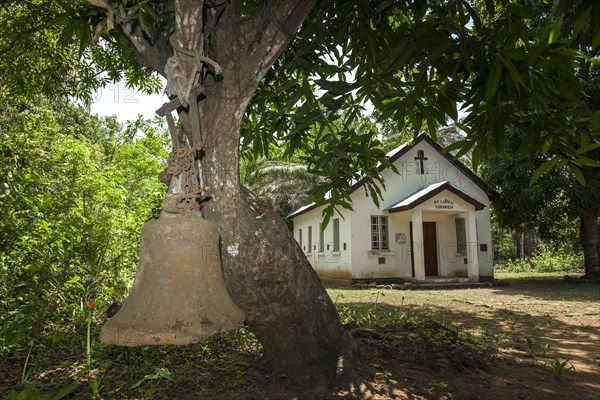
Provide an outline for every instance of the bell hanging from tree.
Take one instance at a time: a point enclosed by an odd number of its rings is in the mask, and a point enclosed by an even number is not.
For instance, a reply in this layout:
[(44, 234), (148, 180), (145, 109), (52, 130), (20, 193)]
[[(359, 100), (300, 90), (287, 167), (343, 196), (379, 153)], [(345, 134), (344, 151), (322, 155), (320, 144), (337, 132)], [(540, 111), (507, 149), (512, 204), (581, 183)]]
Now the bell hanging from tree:
[[(169, 158), (167, 173), (170, 177), (169, 193), (163, 202), (163, 211), (158, 219), (146, 223), (141, 230), (140, 261), (133, 286), (121, 309), (101, 329), (100, 340), (105, 343), (125, 346), (162, 345), (168, 344), (183, 345), (197, 342), (220, 332), (240, 327), (245, 317), (241, 310), (231, 300), (224, 283), (219, 256), (219, 236), (217, 224), (201, 218), (200, 203), (205, 200), (199, 181), (198, 160), (201, 154), (201, 147), (198, 138), (190, 140), (189, 146), (180, 144), (170, 112), (181, 104), (176, 97), (156, 112), (166, 116), (174, 145), (174, 149)], [(195, 89), (191, 95), (197, 96), (199, 88)], [(190, 108), (198, 110), (193, 103)]]

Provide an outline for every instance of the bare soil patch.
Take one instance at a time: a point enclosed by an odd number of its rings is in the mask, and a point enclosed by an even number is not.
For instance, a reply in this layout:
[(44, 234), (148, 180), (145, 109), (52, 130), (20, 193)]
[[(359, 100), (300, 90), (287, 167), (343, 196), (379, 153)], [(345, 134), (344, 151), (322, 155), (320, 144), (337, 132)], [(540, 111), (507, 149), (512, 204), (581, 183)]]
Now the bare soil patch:
[[(331, 290), (330, 295), (339, 302), (373, 304), (412, 312), (421, 319), (436, 322), (492, 353), (487, 365), (466, 365), (458, 361), (467, 350), (455, 352), (451, 346), (446, 353), (430, 355), (440, 363), (437, 367), (426, 361), (404, 362), (411, 349), (397, 349), (405, 355), (397, 354), (395, 363), (387, 357), (381, 358), (390, 361), (388, 369), (405, 382), (415, 382), (408, 386), (392, 389), (389, 398), (421, 398), (498, 399), (553, 399), (557, 398), (594, 399), (600, 398), (600, 287), (596, 284), (569, 283), (561, 280), (514, 280), (510, 285), (481, 289), (402, 291), (361, 291)], [(562, 362), (568, 359), (575, 369), (566, 371), (559, 378), (551, 366), (557, 359)], [(535, 354), (531, 351), (527, 337), (533, 345)]]
[[(186, 347), (152, 347), (128, 349), (96, 344), (93, 367), (84, 367), (85, 354), (84, 335), (54, 344), (49, 340), (33, 349), (25, 372), (38, 390), (50, 398), (67, 387), (73, 387), (63, 399), (338, 399), (552, 399), (558, 398), (596, 399), (600, 396), (600, 285), (556, 281), (513, 281), (510, 286), (475, 289), (412, 291), (330, 289), (330, 294), (340, 309), (348, 330), (355, 340), (357, 348), (352, 380), (334, 392), (317, 394), (293, 387), (285, 375), (271, 372), (262, 363), (260, 346), (247, 330), (221, 335), (206, 342)], [(0, 361), (0, 395), (3, 399), (11, 390), (17, 392), (25, 390), (20, 384), (27, 354), (18, 353)], [(556, 359), (569, 361), (575, 368), (558, 377), (550, 366)], [(98, 395), (94, 396), (94, 381), (99, 386)], [(535, 355), (531, 350), (527, 338), (534, 344)]]

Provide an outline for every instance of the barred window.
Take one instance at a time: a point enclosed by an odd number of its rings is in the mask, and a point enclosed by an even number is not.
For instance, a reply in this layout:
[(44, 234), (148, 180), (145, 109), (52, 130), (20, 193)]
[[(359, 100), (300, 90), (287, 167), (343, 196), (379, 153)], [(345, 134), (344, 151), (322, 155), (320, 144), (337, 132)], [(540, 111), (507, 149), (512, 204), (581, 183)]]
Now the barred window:
[(340, 246), (339, 225), (339, 219), (337, 219), (339, 218), (333, 219), (333, 251), (335, 252), (339, 252), (340, 250)]
[(388, 216), (371, 216), (371, 232), (372, 250), (389, 250), (389, 239), (388, 220)]
[(465, 218), (455, 218), (456, 236), (457, 253), (466, 254), (466, 243), (465, 222)]
[(322, 224), (320, 222), (319, 227), (319, 252), (323, 253), (324, 251), (324, 244), (325, 246), (324, 239), (324, 232)]

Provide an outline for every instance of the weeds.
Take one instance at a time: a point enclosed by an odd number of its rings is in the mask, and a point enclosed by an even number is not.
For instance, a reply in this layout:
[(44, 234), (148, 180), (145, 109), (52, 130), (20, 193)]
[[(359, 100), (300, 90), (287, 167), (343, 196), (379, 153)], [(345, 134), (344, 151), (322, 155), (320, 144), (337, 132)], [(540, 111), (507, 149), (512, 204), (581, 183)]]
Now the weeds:
[(88, 382), (89, 385), (92, 391), (92, 398), (95, 399), (99, 398), (101, 390), (104, 388), (104, 380), (102, 377), (98, 376)]
[(548, 364), (553, 370), (555, 372), (555, 376), (559, 379), (563, 377), (566, 372), (570, 370), (575, 371), (575, 368), (572, 363), (568, 362), (570, 361), (569, 359), (560, 361), (559, 357), (558, 359), (557, 357), (553, 363), (548, 363)]
[(398, 386), (398, 380), (394, 379), (391, 373), (387, 371), (382, 371), (384, 372), (376, 372), (375, 375), (375, 380), (383, 381), (387, 381), (389, 383), (394, 386)]
[(532, 338), (530, 337), (526, 337), (526, 341), (528, 345), (530, 352), (533, 356), (540, 355), (547, 358), (548, 352), (550, 349), (550, 344), (547, 343), (543, 344), (534, 342)]
[(157, 381), (161, 379), (165, 379), (171, 382), (173, 381), (173, 374), (167, 370), (162, 368), (156, 368), (155, 373), (146, 375), (131, 386), (130, 389), (134, 389), (140, 386), (147, 381)]
[(23, 390), (19, 392), (13, 391), (9, 392), (5, 400), (59, 400), (64, 398), (76, 391), (80, 384), (79, 382), (76, 382), (64, 387), (54, 395), (46, 395), (41, 392), (35, 385), (29, 382), (25, 382)]
[(353, 323), (359, 325), (372, 327), (378, 325), (384, 326), (387, 325), (393, 325), (405, 322), (415, 321), (415, 316), (411, 313), (395, 309), (388, 309), (375, 306), (371, 307), (366, 304), (358, 304), (355, 306), (339, 306), (337, 307), (341, 322), (345, 325)]
[(446, 394), (446, 395), (448, 399), (452, 399), (453, 397), (452, 393), (449, 390), (449, 386), (446, 382), (433, 379), (430, 383), (429, 387), (426, 391), (431, 395), (433, 395), (438, 390)]
[(28, 316), (22, 313), (14, 311), (8, 312), (6, 318), (0, 319), (0, 357), (5, 357), (22, 349), (27, 340), (28, 333), (31, 329), (32, 322)]

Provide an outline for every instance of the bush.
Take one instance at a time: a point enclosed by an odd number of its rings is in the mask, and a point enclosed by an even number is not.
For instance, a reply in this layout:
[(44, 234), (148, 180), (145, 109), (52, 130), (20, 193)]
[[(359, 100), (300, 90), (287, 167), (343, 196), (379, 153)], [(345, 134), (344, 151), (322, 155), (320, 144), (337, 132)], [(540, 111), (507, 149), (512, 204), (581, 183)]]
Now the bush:
[(533, 256), (509, 261), (501, 268), (505, 271), (510, 272), (571, 272), (583, 269), (584, 265), (583, 254), (564, 247), (552, 248), (545, 244), (541, 244), (536, 249)]
[(82, 329), (86, 324), (85, 303), (92, 300), (105, 308), (116, 298), (124, 296), (137, 264), (140, 228), (143, 223), (157, 215), (165, 190), (156, 177), (166, 166), (168, 135), (156, 123), (140, 120), (123, 127), (113, 119), (98, 119), (73, 106), (58, 112), (47, 105), (16, 110), (10, 115), (0, 115), (0, 184), (3, 190), (0, 194), (0, 322), (0, 355), (17, 351), (33, 337), (40, 337), (46, 330), (59, 331)]

